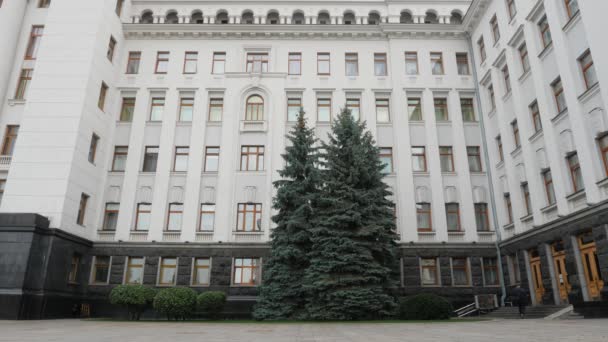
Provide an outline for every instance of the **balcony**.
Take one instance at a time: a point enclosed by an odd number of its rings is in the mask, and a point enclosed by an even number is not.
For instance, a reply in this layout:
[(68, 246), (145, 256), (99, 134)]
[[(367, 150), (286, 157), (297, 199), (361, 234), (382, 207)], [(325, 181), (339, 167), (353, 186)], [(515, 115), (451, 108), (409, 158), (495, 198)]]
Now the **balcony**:
[(195, 241), (198, 242), (209, 242), (213, 241), (213, 232), (197, 232), (196, 234)]
[(418, 242), (421, 243), (432, 243), (436, 242), (435, 235), (436, 237), (436, 232), (432, 231), (419, 231), (418, 234)]
[(262, 240), (263, 232), (233, 232), (233, 241), (238, 242), (261, 242)]
[(97, 239), (100, 241), (114, 241), (115, 233), (115, 231), (98, 231), (97, 235)]
[(451, 232), (448, 232), (448, 242), (453, 243), (460, 243), (465, 242), (465, 232), (461, 231), (455, 231)]
[(163, 241), (166, 242), (178, 242), (180, 241), (181, 233), (180, 231), (174, 232), (169, 231), (165, 231), (164, 233), (163, 231)]
[(267, 130), (267, 122), (265, 121), (259, 120), (261, 121), (256, 121), (242, 120), (240, 123), (240, 131), (243, 132), (266, 132)]
[(9, 170), (12, 158), (12, 155), (3, 155), (1, 156), (0, 157), (0, 171), (7, 171)]
[(131, 231), (129, 238), (130, 241), (141, 242), (147, 241), (148, 233), (147, 231)]
[(496, 238), (495, 232), (491, 231), (486, 231), (484, 232), (478, 231), (478, 242), (481, 243), (491, 243), (495, 242)]

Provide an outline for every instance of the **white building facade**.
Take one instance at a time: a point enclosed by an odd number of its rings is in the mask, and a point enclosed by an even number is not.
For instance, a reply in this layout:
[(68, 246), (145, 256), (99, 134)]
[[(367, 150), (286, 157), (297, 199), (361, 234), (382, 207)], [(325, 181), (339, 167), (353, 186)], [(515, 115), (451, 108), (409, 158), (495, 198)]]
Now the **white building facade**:
[[(58, 272), (48, 283), (71, 299), (56, 302), (67, 309), (76, 301), (93, 303), (94, 313), (106, 313), (103, 299), (113, 284), (138, 283), (154, 286), (185, 286), (224, 289), (234, 301), (254, 298), (271, 232), (273, 184), (279, 177), (286, 140), (300, 106), (321, 140), (329, 134), (332, 119), (346, 106), (364, 122), (375, 136), (386, 166), (386, 181), (394, 192), (402, 255), (400, 291), (405, 294), (440, 287), (457, 303), (471, 302), (473, 294), (500, 293), (500, 265), (507, 283), (528, 283), (536, 303), (565, 303), (572, 288), (585, 300), (600, 298), (606, 273), (606, 227), (600, 218), (607, 195), (608, 145), (605, 108), (608, 67), (598, 62), (607, 53), (601, 42), (598, 14), (605, 5), (571, 1), (449, 0), (288, 1), (126, 0), (81, 1), (71, 0), (25, 1), (3, 0), (0, 9), (0, 37), (7, 47), (0, 62), (0, 129), (4, 135), (0, 162), (2, 226), (7, 237), (2, 242), (23, 240), (28, 252), (37, 240), (22, 234), (22, 227), (32, 227), (32, 236), (59, 235), (66, 245), (48, 243), (50, 253), (60, 254), (44, 267)], [(29, 317), (48, 317), (62, 314), (32, 310)], [(19, 259), (9, 247), (4, 267)], [(496, 239), (506, 255), (497, 259)], [(30, 274), (32, 267), (24, 264), (22, 274)]]

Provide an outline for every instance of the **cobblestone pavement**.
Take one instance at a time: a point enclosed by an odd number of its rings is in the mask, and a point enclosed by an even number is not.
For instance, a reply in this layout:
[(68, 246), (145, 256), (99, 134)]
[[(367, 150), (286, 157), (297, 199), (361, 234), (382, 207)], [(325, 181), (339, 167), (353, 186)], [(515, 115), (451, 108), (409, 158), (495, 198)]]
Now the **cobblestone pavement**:
[(461, 341), (466, 342), (485, 341), (586, 341), (608, 341), (608, 320), (504, 320), (469, 322), (431, 323), (312, 323), (290, 324), (285, 323), (273, 324), (238, 323), (160, 322), (119, 322), (84, 320), (48, 320), (44, 321), (0, 321), (0, 341), (16, 342), (20, 341), (103, 342), (113, 341), (128, 342), (152, 342), (156, 341), (171, 342), (193, 341), (210, 342), (260, 341), (269, 342), (329, 342), (346, 341), (351, 342), (402, 341)]

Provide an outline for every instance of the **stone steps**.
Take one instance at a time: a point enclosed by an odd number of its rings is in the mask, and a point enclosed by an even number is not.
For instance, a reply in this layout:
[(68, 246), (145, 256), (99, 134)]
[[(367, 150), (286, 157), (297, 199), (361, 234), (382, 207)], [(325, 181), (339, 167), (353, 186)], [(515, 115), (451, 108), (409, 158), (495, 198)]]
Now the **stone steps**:
[[(553, 314), (567, 307), (563, 305), (542, 305), (540, 306), (530, 306), (526, 307), (526, 312), (525, 319), (535, 319), (544, 318)], [(519, 311), (518, 307), (502, 307), (484, 316), (488, 318), (505, 319), (520, 319)]]

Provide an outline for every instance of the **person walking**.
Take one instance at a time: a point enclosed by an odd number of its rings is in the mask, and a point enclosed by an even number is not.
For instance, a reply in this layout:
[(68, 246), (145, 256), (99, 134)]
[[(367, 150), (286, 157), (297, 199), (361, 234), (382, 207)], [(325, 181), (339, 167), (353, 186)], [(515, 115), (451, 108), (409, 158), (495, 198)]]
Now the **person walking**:
[(528, 291), (523, 288), (518, 283), (513, 291), (513, 296), (514, 298), (517, 302), (519, 310), (520, 317), (522, 320), (525, 316), (526, 311), (526, 307), (528, 303)]

